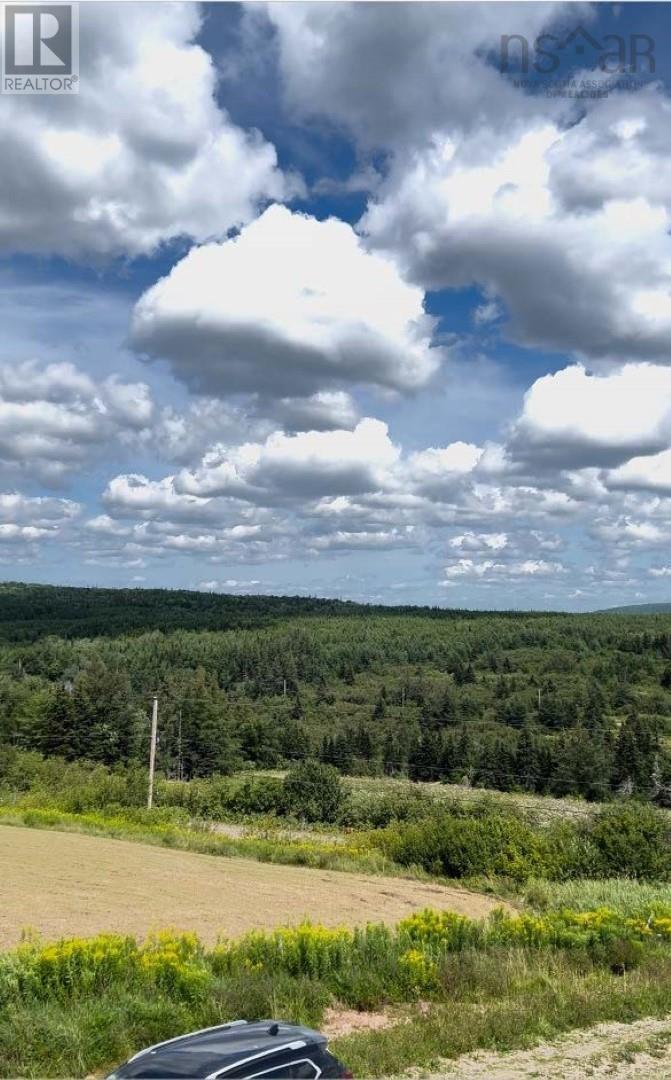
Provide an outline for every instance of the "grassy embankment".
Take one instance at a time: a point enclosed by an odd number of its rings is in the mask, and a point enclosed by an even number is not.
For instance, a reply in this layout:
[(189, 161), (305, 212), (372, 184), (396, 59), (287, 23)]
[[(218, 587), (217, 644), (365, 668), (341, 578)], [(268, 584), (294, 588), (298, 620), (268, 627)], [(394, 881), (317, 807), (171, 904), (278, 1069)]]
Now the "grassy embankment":
[[(671, 907), (649, 906), (628, 918), (603, 910), (582, 914), (566, 911), (514, 916), (497, 913), (481, 923), (446, 912), (423, 912), (403, 920), (395, 929), (375, 925), (353, 930), (305, 926), (266, 933), (257, 931), (206, 950), (194, 935), (159, 934), (141, 945), (129, 937), (110, 935), (44, 945), (32, 941), (0, 957), (0, 1070), (3, 1075), (81, 1075), (110, 1065), (140, 1046), (185, 1030), (237, 1017), (277, 1014), (319, 1026), (329, 1003), (365, 1010), (389, 1009), (397, 1022), (385, 1030), (337, 1039), (334, 1048), (359, 1075), (387, 1075), (414, 1063), (422, 1065), (480, 1047), (506, 1049), (599, 1020), (663, 1015), (671, 1009)], [(424, 1001), (423, 1010), (408, 1007)]]

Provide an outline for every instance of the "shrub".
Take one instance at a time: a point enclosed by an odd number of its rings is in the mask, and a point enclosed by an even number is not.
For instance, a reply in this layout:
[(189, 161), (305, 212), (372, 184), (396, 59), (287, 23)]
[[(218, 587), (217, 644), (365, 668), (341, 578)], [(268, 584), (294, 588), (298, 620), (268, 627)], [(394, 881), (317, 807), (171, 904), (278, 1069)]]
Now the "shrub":
[(371, 838), (392, 860), (403, 866), (418, 866), (430, 873), (459, 878), (483, 875), (506, 877), (518, 882), (534, 877), (559, 882), (573, 878), (624, 877), (663, 881), (671, 876), (671, 841), (666, 816), (649, 805), (630, 802), (609, 806), (587, 823), (576, 824), (564, 821), (548, 826), (531, 825), (513, 814), (499, 811), (483, 803), (467, 807), (440, 808), (413, 823), (396, 823)]
[(344, 803), (344, 789), (340, 774), (333, 766), (310, 760), (298, 764), (289, 771), (283, 781), (282, 794), (283, 811), (311, 822), (320, 822), (331, 823), (336, 821)]
[(245, 780), (229, 799), (229, 808), (233, 813), (248, 814), (274, 814), (282, 811), (284, 789), (282, 780), (275, 777), (259, 777), (253, 779), (249, 778)]
[(599, 861), (598, 872), (604, 876), (630, 876), (647, 880), (664, 880), (671, 874), (671, 839), (666, 821), (662, 814), (650, 806), (633, 802), (626, 802), (606, 808), (597, 815), (589, 828), (589, 840), (596, 852)]
[(388, 830), (382, 842), (388, 855), (395, 861), (404, 866), (420, 866), (430, 873), (459, 878), (481, 874), (503, 875), (516, 880), (524, 880), (532, 875), (554, 876), (552, 845), (540, 829), (534, 830), (515, 817), (498, 814), (486, 818), (475, 815), (437, 813), (414, 824), (397, 826)]
[(435, 800), (424, 792), (421, 787), (389, 791), (381, 787), (374, 790), (362, 787), (356, 787), (349, 791), (347, 801), (340, 814), (339, 823), (347, 827), (362, 828), (383, 828), (394, 822), (415, 821), (430, 814), (435, 805)]

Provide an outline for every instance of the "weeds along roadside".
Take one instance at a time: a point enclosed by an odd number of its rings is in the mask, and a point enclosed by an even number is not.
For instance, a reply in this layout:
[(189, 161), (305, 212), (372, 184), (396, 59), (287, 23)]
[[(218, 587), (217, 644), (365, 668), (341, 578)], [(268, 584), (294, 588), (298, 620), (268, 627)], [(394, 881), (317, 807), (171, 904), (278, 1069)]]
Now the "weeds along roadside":
[[(425, 911), (409, 917), (393, 928), (375, 925), (353, 930), (306, 925), (267, 932), (255, 931), (207, 950), (193, 934), (158, 933), (140, 944), (130, 937), (110, 934), (45, 944), (33, 939), (0, 956), (0, 1074), (5, 1075), (78, 1075), (107, 1066), (140, 1046), (185, 1030), (238, 1017), (281, 1015), (293, 1020), (319, 1025), (328, 1003), (363, 1010), (393, 1009), (400, 1023), (372, 1039), (363, 1034), (340, 1041), (340, 1053), (365, 1076), (389, 1073), (390, 1055), (396, 1055), (395, 1069), (482, 1046), (518, 1045), (526, 1039), (599, 1020), (660, 1014), (671, 1009), (671, 905), (656, 904), (628, 917), (606, 909), (585, 913), (562, 910), (539, 915), (495, 913), (482, 923), (447, 912)], [(408, 1020), (403, 1009), (420, 1000), (425, 1007)]]

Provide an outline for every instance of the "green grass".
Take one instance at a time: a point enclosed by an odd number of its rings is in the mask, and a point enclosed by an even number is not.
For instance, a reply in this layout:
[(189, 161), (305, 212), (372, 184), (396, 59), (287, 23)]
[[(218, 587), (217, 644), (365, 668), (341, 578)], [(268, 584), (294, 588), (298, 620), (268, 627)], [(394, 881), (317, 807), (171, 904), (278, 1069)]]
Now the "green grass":
[(46, 944), (31, 939), (12, 952), (0, 954), (0, 1076), (78, 1076), (112, 1065), (144, 1045), (216, 1022), (270, 1015), (319, 1026), (328, 1003), (363, 1010), (408, 1006), (420, 1000), (430, 1003), (429, 1015), (415, 1013), (393, 1029), (343, 1040), (339, 1052), (358, 1075), (385, 1075), (412, 1063), (422, 1065), (480, 1047), (506, 1049), (604, 1019), (630, 1020), (644, 1015), (661, 1015), (671, 1009), (671, 906), (654, 918), (624, 919), (602, 909), (585, 915), (568, 912), (512, 916), (499, 911), (480, 923), (450, 913), (426, 911), (407, 917), (396, 928), (374, 925), (354, 930), (305, 925), (267, 932), (255, 931), (208, 949), (193, 935), (163, 931), (138, 944), (132, 937), (113, 934)]
[[(608, 1020), (628, 1021), (671, 1013), (671, 951), (658, 941), (647, 944), (639, 966), (620, 978), (582, 948), (495, 946), (457, 948), (441, 955), (438, 983), (431, 992), (407, 982), (400, 961), (407, 942), (401, 933), (373, 928), (362, 934), (306, 928), (269, 934), (250, 934), (224, 949), (205, 952), (195, 938), (164, 935), (141, 948), (122, 938), (79, 940), (52, 947), (27, 946), (24, 953), (5, 954), (0, 980), (0, 1076), (79, 1077), (113, 1067), (142, 1047), (183, 1032), (237, 1018), (275, 1016), (319, 1027), (327, 1004), (378, 1010), (395, 1002), (399, 1023), (390, 1028), (333, 1040), (332, 1048), (358, 1076), (391, 1076), (410, 1066), (425, 1066), (481, 1048), (502, 1051), (527, 1046), (568, 1030)], [(422, 1014), (410, 1004), (420, 997), (430, 1005)]]
[[(525, 957), (489, 957), (496, 992), (486, 1000), (465, 1000), (458, 991), (448, 1002), (434, 1006), (425, 1016), (416, 1015), (389, 1029), (356, 1034), (332, 1042), (333, 1051), (344, 1060), (356, 1075), (375, 1077), (394, 1075), (411, 1066), (433, 1067), (442, 1059), (451, 1058), (480, 1049), (506, 1051), (522, 1048), (553, 1038), (566, 1031), (605, 1021), (631, 1022), (642, 1017), (665, 1017), (671, 1010), (671, 958), (654, 956), (624, 979), (603, 971), (582, 973), (565, 961), (550, 961), (541, 955), (532, 963)], [(511, 979), (494, 969), (497, 964), (514, 973)]]
[(57, 1000), (13, 1005), (0, 1012), (0, 1074), (4, 1077), (80, 1077), (108, 1071), (143, 1047), (179, 1034), (242, 1017), (291, 1017), (311, 1025), (320, 1023), (326, 1003), (323, 988), (311, 979), (271, 978), (249, 974), (243, 979), (220, 980), (206, 996), (196, 1001), (184, 1002), (167, 993), (118, 987), (65, 1003)]
[(498, 810), (512, 810), (525, 816), (532, 822), (543, 824), (554, 822), (559, 818), (581, 821), (589, 818), (604, 807), (605, 803), (585, 801), (575, 797), (557, 797), (525, 793), (504, 792), (465, 785), (434, 782), (425, 782), (418, 784), (406, 779), (385, 777), (347, 777), (344, 782), (355, 798), (364, 806), (392, 797), (409, 797), (421, 800), (430, 806), (436, 804), (477, 802), (486, 797)]
[(667, 883), (651, 883), (622, 878), (595, 880), (586, 879), (561, 882), (551, 882), (544, 880), (532, 880), (516, 895), (531, 907), (541, 910), (568, 908), (579, 911), (589, 911), (601, 907), (607, 907), (623, 915), (635, 915), (656, 905), (671, 903), (671, 885)]

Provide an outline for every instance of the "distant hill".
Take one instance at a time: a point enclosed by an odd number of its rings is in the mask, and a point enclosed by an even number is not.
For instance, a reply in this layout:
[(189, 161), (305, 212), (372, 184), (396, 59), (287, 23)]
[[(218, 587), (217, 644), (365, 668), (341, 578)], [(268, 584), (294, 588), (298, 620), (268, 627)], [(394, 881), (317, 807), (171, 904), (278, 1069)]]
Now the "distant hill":
[[(152, 630), (173, 631), (178, 629), (201, 630), (224, 630), (242, 628), (261, 628), (292, 617), (321, 616), (413, 615), (441, 619), (485, 617), (489, 612), (426, 607), (367, 605), (334, 599), (296, 596), (236, 595), (165, 589), (136, 589), (84, 588), (7, 582), (0, 584), (0, 641), (34, 641), (47, 635), (71, 638), (110, 636)], [(524, 614), (510, 611), (511, 616)]]
[(322, 600), (300, 597), (256, 596), (220, 594), (184, 590), (87, 588), (9, 582), (0, 584), (0, 640), (30, 641), (46, 635), (73, 637), (113, 636), (125, 633), (157, 629), (165, 631), (180, 629), (218, 630), (248, 627), (262, 627), (292, 616), (312, 614), (341, 613), (356, 606), (333, 600)]
[(671, 614), (671, 603), (650, 603), (648, 604), (641, 604), (617, 606), (599, 611), (597, 614)]

